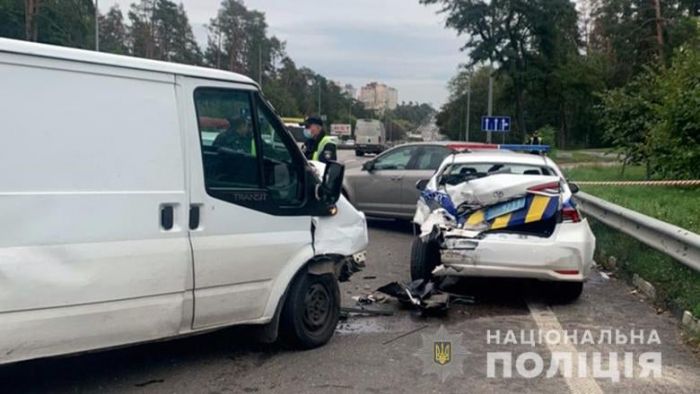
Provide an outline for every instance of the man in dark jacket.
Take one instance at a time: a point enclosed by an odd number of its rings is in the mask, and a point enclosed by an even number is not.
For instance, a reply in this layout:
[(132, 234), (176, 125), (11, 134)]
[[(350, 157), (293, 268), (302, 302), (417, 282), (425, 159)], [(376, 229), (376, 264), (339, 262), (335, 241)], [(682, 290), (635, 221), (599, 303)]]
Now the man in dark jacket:
[(302, 149), (307, 159), (319, 161), (324, 163), (337, 160), (337, 146), (330, 136), (327, 135), (323, 129), (323, 122), (321, 118), (316, 116), (310, 116), (305, 121), (305, 128), (304, 133), (306, 140)]
[(231, 118), (226, 120), (228, 120), (229, 126), (227, 130), (217, 136), (212, 145), (219, 148), (227, 148), (239, 152), (255, 156), (255, 145), (251, 128), (249, 122), (242, 118)]

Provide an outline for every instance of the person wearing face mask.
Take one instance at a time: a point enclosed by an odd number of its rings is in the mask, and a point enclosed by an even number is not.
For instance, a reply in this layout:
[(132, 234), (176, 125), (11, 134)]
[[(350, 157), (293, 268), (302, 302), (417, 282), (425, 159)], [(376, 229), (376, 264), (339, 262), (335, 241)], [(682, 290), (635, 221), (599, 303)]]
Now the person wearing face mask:
[(323, 129), (323, 122), (321, 118), (317, 116), (309, 116), (305, 121), (304, 125), (305, 125), (304, 135), (306, 140), (302, 149), (307, 159), (319, 161), (324, 163), (337, 160), (337, 147), (329, 135), (327, 135)]

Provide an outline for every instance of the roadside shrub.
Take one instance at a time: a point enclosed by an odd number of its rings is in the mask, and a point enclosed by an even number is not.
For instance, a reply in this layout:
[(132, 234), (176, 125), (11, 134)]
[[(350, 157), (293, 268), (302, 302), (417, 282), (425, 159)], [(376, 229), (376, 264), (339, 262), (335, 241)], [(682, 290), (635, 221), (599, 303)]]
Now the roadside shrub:
[(664, 177), (685, 178), (700, 178), (700, 49), (693, 47), (681, 48), (675, 55), (672, 66), (658, 70), (648, 69), (625, 87), (608, 91), (602, 96), (601, 119), (605, 129), (605, 138), (617, 147), (626, 158), (626, 164), (636, 164), (645, 163), (650, 172)]

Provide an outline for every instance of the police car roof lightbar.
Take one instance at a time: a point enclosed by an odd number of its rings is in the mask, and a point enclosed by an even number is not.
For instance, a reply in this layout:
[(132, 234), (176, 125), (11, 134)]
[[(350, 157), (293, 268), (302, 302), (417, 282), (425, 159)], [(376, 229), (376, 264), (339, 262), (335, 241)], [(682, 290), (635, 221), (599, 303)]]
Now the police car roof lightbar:
[(457, 151), (487, 150), (504, 150), (526, 152), (549, 152), (552, 148), (548, 145), (539, 145), (517, 144), (491, 144), (468, 142), (454, 142), (447, 145), (448, 148)]

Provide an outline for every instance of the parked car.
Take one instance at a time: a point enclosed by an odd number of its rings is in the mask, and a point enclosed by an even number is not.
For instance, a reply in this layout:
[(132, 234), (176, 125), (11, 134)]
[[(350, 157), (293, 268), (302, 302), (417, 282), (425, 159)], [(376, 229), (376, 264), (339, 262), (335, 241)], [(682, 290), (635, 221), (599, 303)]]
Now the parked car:
[(346, 170), (343, 186), (343, 192), (355, 207), (371, 216), (408, 220), (412, 219), (420, 193), (415, 187), (417, 181), (431, 177), (446, 157), (450, 154), (472, 148), (479, 148), (483, 144), (458, 142), (444, 142), (409, 143), (397, 146), (386, 151), (375, 158), (364, 163), (361, 168), (352, 168)]
[(265, 340), (273, 341), (279, 334), (298, 348), (312, 348), (325, 343), (333, 336), (340, 312), (339, 280), (349, 275), (363, 261), (367, 240), (365, 217), (340, 196), (343, 166), (333, 162), (321, 167), (306, 160), (251, 78), (229, 72), (0, 38), (0, 109), (0, 132), (3, 142), (0, 146), (0, 215), (5, 229), (0, 237), (0, 364), (188, 335), (237, 324), (258, 325)]
[(532, 278), (550, 282), (555, 299), (566, 303), (580, 297), (584, 281), (592, 269), (595, 239), (586, 219), (581, 216), (572, 197), (578, 188), (566, 181), (561, 171), (551, 159), (538, 155), (493, 151), (457, 154), (445, 159), (434, 176), (417, 183), (416, 187), (422, 191), (413, 222), (421, 226), (421, 235), (413, 241), (411, 256), (411, 275), (413, 279), (430, 279), (448, 276), (479, 276)]

